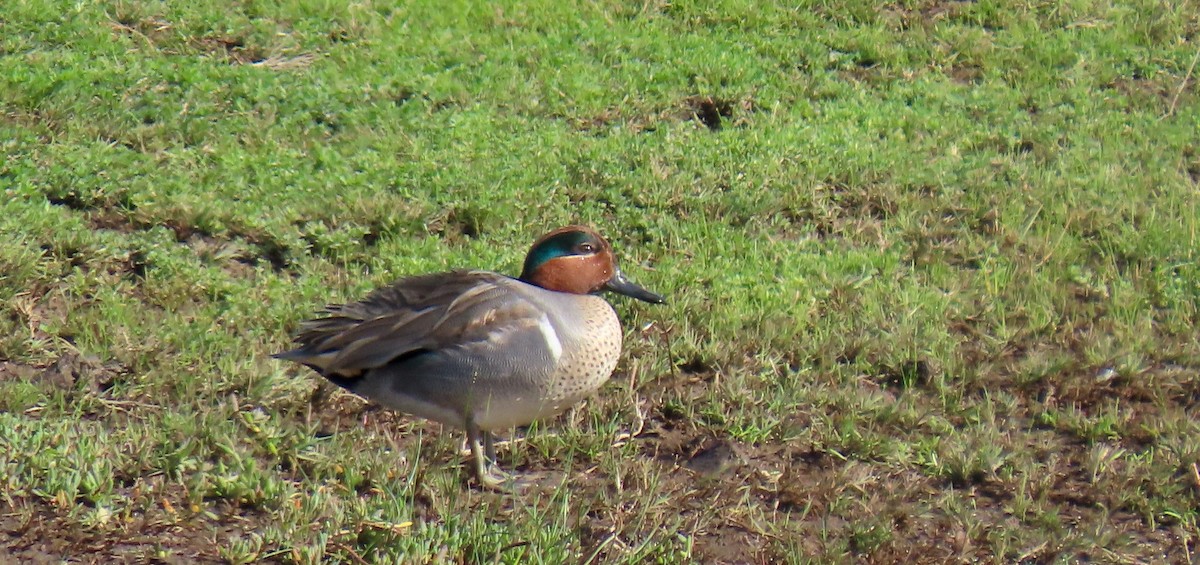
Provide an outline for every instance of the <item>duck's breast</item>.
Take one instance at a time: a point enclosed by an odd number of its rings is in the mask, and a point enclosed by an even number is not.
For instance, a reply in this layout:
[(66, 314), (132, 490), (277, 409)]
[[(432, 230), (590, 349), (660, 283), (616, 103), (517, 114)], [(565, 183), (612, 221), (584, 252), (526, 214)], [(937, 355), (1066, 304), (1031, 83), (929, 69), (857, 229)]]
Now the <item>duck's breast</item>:
[(622, 346), (622, 330), (615, 311), (609, 303), (598, 296), (557, 293), (551, 293), (559, 306), (546, 308), (562, 348), (554, 373), (548, 384), (545, 395), (553, 410), (560, 411), (591, 394), (607, 381), (617, 364)]

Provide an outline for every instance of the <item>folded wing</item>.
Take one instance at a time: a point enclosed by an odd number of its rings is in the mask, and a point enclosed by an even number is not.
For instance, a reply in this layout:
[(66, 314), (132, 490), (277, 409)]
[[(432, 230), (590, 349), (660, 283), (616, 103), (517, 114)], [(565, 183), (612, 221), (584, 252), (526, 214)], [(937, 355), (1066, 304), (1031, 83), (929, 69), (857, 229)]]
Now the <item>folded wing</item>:
[(305, 322), (295, 340), (299, 347), (277, 357), (303, 363), (335, 381), (353, 380), (369, 371), (426, 353), (495, 348), (502, 348), (510, 341), (528, 342), (531, 332), (550, 338), (546, 333), (545, 314), (513, 285), (522, 284), (504, 275), (480, 271), (456, 271), (451, 273), (409, 277), (373, 292), (362, 301), (325, 307), (326, 316)]

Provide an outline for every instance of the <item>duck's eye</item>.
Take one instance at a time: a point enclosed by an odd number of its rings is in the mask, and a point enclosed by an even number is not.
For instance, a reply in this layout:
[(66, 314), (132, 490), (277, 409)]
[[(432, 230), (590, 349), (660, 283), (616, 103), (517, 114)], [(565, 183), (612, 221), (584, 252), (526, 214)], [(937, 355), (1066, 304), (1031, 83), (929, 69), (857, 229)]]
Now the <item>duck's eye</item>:
[(583, 254), (589, 254), (594, 252), (597, 250), (593, 244), (585, 242), (578, 245), (576, 249), (578, 253)]

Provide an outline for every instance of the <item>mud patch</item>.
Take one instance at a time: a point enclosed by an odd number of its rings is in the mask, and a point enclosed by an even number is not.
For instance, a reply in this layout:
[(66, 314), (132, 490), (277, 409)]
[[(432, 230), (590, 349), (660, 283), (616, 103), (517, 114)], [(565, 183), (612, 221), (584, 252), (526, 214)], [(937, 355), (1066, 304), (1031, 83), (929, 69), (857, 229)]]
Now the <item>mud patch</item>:
[(153, 46), (165, 39), (169, 38), (173, 28), (173, 24), (165, 19), (153, 16), (143, 15), (131, 10), (118, 9), (109, 24), (114, 32), (123, 35), (142, 41), (148, 45)]
[[(1102, 86), (1101, 88), (1114, 91), (1129, 98), (1143, 103), (1153, 101), (1163, 104), (1168, 104), (1174, 99), (1177, 107), (1181, 105), (1186, 105), (1191, 97), (1187, 89), (1179, 90), (1175, 87), (1181, 80), (1177, 78), (1169, 81), (1164, 78), (1142, 76), (1136, 72), (1130, 76), (1118, 78)], [(1179, 91), (1179, 99), (1174, 98)]]
[(129, 369), (116, 361), (103, 362), (98, 357), (74, 352), (67, 352), (45, 368), (10, 361), (0, 362), (0, 382), (7, 380), (20, 380), (34, 383), (46, 390), (59, 390), (71, 393), (102, 393), (108, 390), (129, 374)]
[(949, 67), (945, 72), (952, 80), (958, 83), (966, 85), (976, 85), (982, 82), (983, 74), (983, 68), (975, 64), (963, 64)]
[(630, 130), (636, 133), (655, 131), (660, 123), (681, 122), (695, 122), (714, 132), (727, 127), (742, 127), (748, 124), (751, 115), (759, 110), (752, 97), (734, 98), (724, 98), (701, 95), (693, 95), (656, 110), (642, 111), (626, 108), (610, 108), (594, 116), (568, 119), (577, 130), (598, 133), (605, 133), (618, 129)]
[(0, 382), (13, 380), (26, 381), (30, 381), (40, 374), (41, 369), (35, 366), (26, 364), (8, 361), (0, 362)]
[(255, 528), (254, 524), (268, 520), (267, 516), (253, 516), (233, 506), (218, 505), (201, 514), (188, 506), (182, 486), (163, 483), (159, 477), (146, 484), (140, 483), (125, 494), (131, 509), (126, 520), (119, 524), (115, 520), (89, 528), (77, 527), (63, 528), (58, 511), (20, 499), (12, 506), (0, 505), (0, 531), (5, 535), (0, 544), (0, 559), (14, 563), (59, 563), (84, 557), (84, 562), (95, 563), (101, 562), (182, 564), (220, 561), (218, 548), (224, 542), (247, 534)]
[(11, 314), (17, 322), (25, 326), (34, 339), (50, 341), (60, 336), (48, 332), (47, 330), (61, 325), (73, 306), (63, 294), (56, 292), (49, 292), (45, 289), (31, 289), (30, 291), (17, 294), (8, 303)]
[(730, 470), (744, 462), (746, 458), (742, 448), (737, 444), (729, 440), (718, 439), (709, 442), (702, 448), (698, 450), (689, 457), (684, 465), (688, 469), (700, 475), (707, 477), (716, 477), (726, 475)]
[[(274, 272), (285, 272), (291, 265), (288, 246), (280, 240), (265, 232), (231, 229), (227, 236), (220, 237), (194, 225), (183, 222), (165, 222), (164, 225), (175, 232), (177, 241), (188, 245), (202, 257), (222, 264), (226, 272), (234, 276), (246, 276), (253, 272), (243, 266), (256, 267), (262, 264), (269, 265)], [(241, 267), (230, 262), (241, 263)]]
[(862, 241), (878, 242), (883, 230), (882, 224), (894, 216), (900, 208), (893, 189), (883, 184), (871, 182), (858, 182), (845, 179), (830, 178), (818, 185), (811, 200), (794, 204), (779, 211), (778, 215), (785, 223), (796, 226), (795, 231), (801, 233), (813, 233), (821, 239), (847, 237)]
[(119, 233), (126, 234), (145, 229), (148, 227), (140, 224), (127, 214), (112, 208), (102, 208), (89, 211), (87, 221), (91, 228), (95, 230), (105, 230), (114, 231)]
[[(195, 37), (181, 35), (175, 28), (175, 23), (155, 14), (143, 13), (142, 6), (119, 6), (109, 25), (115, 34), (124, 36), (151, 49), (176, 54), (191, 49), (206, 56), (224, 60), (233, 65), (254, 65), (276, 70), (287, 70), (307, 67), (316, 57), (310, 54), (300, 54), (289, 56), (273, 53), (271, 46), (258, 45), (250, 39), (249, 34), (236, 32)], [(330, 40), (347, 39), (350, 35), (342, 29), (330, 33)]]
[(731, 101), (707, 96), (696, 96), (685, 99), (685, 103), (692, 112), (693, 119), (697, 120), (713, 131), (719, 131), (722, 127), (722, 122), (733, 117), (734, 113), (734, 105)]
[(72, 210), (81, 211), (86, 211), (91, 210), (101, 205), (92, 199), (84, 197), (78, 193), (73, 191), (66, 192), (47, 194), (46, 198), (52, 205), (65, 207)]
[(491, 212), (476, 206), (455, 206), (442, 210), (425, 221), (425, 228), (429, 233), (437, 235), (450, 242), (462, 243), (468, 240), (476, 239), (491, 230), (494, 218)]
[(43, 370), (34, 378), (44, 386), (57, 388), (63, 390), (82, 390), (90, 392), (101, 392), (111, 387), (118, 374), (119, 366), (114, 364), (104, 365), (97, 357), (75, 353), (68, 353), (63, 355), (51, 365)]
[(190, 248), (205, 262), (217, 265), (229, 276), (235, 278), (253, 278), (255, 273), (254, 267), (257, 263), (255, 252), (251, 247), (238, 239), (230, 241), (222, 240), (203, 233), (194, 233), (182, 242)]

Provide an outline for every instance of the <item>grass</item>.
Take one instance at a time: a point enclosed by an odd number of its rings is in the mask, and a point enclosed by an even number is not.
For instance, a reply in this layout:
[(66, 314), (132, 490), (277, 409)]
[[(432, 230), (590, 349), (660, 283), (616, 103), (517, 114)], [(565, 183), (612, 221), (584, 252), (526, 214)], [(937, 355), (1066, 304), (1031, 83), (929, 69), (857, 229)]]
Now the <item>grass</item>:
[[(808, 2), (798, 7), (753, 2), (525, 3), (120, 2), (101, 5), (31, 0), (0, 12), (0, 190), (0, 522), (5, 560), (131, 562), (932, 562), (1190, 562), (1200, 550), (1200, 435), (1198, 214), (1200, 167), (1196, 2)], [(464, 487), (458, 436), (340, 393), (320, 394), (316, 376), (272, 360), (302, 319), (325, 302), (349, 300), (403, 275), (467, 266), (516, 273), (527, 244), (550, 225), (593, 223), (613, 240), (628, 275), (671, 300), (661, 308), (613, 298), (627, 330), (626, 351), (612, 383), (579, 409), (528, 430), (525, 441), (500, 452), (505, 467), (562, 475), (562, 486), (520, 498)]]

